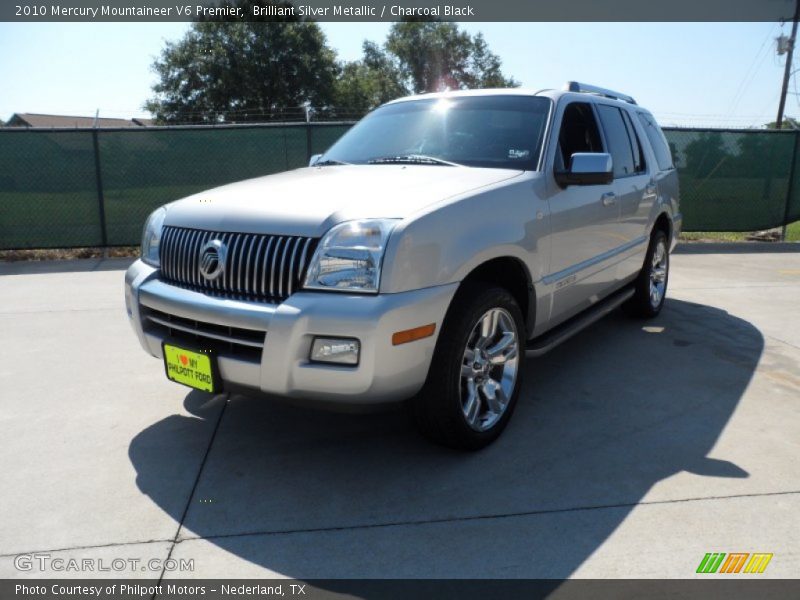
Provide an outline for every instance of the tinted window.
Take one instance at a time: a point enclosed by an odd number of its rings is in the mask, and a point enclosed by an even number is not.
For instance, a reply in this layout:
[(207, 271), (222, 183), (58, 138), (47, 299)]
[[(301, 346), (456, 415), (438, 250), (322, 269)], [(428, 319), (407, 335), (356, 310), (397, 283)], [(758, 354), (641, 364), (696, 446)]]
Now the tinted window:
[(641, 143), (630, 116), (626, 111), (622, 111), (625, 123), (631, 143), (634, 161), (634, 170), (638, 173), (646, 172), (646, 164), (644, 159), (644, 155)]
[(565, 108), (559, 133), (559, 152), (556, 156), (557, 160), (556, 169), (563, 170), (569, 165), (572, 154), (576, 153), (597, 152), (604, 152), (596, 120), (591, 105), (587, 103), (575, 102), (570, 104)]
[(470, 166), (527, 170), (536, 170), (551, 101), (543, 97), (494, 95), (427, 99), (400, 102), (379, 107), (351, 129), (325, 153), (321, 159), (360, 164), (387, 158), (422, 155)]
[(661, 170), (673, 169), (673, 163), (671, 153), (667, 142), (663, 133), (651, 115), (639, 112), (638, 115), (657, 160), (658, 165)]
[(623, 177), (634, 173), (634, 161), (631, 143), (621, 111), (616, 107), (605, 105), (597, 105), (603, 129), (612, 159), (615, 177)]

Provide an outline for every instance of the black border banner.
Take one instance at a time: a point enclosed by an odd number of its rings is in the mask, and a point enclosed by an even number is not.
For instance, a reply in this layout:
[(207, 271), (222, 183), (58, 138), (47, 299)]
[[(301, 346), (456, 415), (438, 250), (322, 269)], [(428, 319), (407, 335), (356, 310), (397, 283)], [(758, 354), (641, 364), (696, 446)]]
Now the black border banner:
[(631, 580), (613, 579), (537, 580), (523, 579), (505, 580), (387, 579), (373, 580), (331, 579), (294, 580), (290, 579), (181, 579), (160, 580), (110, 579), (52, 579), (0, 580), (0, 598), (39, 600), (82, 600), (90, 598), (101, 600), (179, 600), (193, 598), (216, 600), (235, 598), (263, 599), (286, 598), (309, 600), (342, 600), (346, 598), (401, 600), (438, 600), (541, 599), (568, 600), (588, 598), (594, 600), (653, 599), (668, 598), (715, 600), (783, 600), (800, 597), (800, 580), (761, 579), (759, 575), (738, 575), (727, 578), (717, 575), (708, 575), (701, 579), (687, 580)]
[(778, 21), (791, 19), (795, 9), (795, 0), (290, 0), (157, 0), (16, 0), (0, 2), (0, 22), (142, 22), (207, 20), (240, 22), (255, 21), (311, 20), (337, 22), (392, 21), (415, 18), (449, 21), (500, 22), (734, 22)]

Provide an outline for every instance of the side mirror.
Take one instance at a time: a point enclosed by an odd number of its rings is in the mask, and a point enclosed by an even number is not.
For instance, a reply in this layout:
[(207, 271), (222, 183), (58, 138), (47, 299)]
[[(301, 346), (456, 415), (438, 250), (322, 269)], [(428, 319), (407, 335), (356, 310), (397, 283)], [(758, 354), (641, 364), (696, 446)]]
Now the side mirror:
[(322, 156), (322, 154), (315, 154), (310, 157), (308, 165), (310, 167), (314, 166), (319, 160)]
[(564, 188), (570, 185), (595, 185), (608, 184), (613, 181), (613, 163), (611, 155), (607, 153), (574, 153), (571, 157), (569, 169), (565, 171), (556, 171), (555, 176), (557, 183)]

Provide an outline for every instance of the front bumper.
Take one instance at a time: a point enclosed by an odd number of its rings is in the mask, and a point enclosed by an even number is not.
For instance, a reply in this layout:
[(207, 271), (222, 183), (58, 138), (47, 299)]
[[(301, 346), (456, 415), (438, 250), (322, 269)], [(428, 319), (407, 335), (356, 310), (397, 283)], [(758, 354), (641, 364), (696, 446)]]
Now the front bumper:
[[(128, 269), (125, 278), (125, 299), (130, 320), (143, 348), (155, 357), (162, 358), (162, 342), (170, 336), (149, 317), (154, 314), (167, 315), (199, 323), (264, 332), (263, 347), (245, 357), (221, 349), (217, 352), (219, 372), (224, 385), (301, 400), (343, 405), (358, 405), (388, 403), (406, 399), (417, 393), (425, 381), (443, 319), (458, 284), (451, 284), (401, 293), (373, 295), (302, 291), (296, 293), (280, 304), (269, 304), (216, 297), (170, 285), (158, 279), (158, 271), (139, 260)], [(309, 355), (314, 336), (358, 338), (361, 345), (359, 365), (343, 366), (310, 362)], [(436, 323), (434, 336), (397, 346), (392, 345), (392, 333), (428, 324)]]

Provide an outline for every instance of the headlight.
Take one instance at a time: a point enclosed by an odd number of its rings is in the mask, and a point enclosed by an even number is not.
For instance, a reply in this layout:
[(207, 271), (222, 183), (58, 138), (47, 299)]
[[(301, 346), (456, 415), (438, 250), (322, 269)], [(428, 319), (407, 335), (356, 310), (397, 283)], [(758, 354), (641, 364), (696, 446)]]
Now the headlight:
[(166, 209), (162, 207), (151, 213), (147, 220), (143, 230), (141, 249), (141, 257), (144, 262), (154, 267), (160, 267), (159, 256), (159, 250), (163, 225), (166, 213)]
[(305, 282), (305, 288), (318, 289), (377, 293), (379, 286), (381, 262), (389, 235), (397, 220), (393, 219), (371, 219), (345, 222), (331, 228), (323, 237), (310, 263)]

